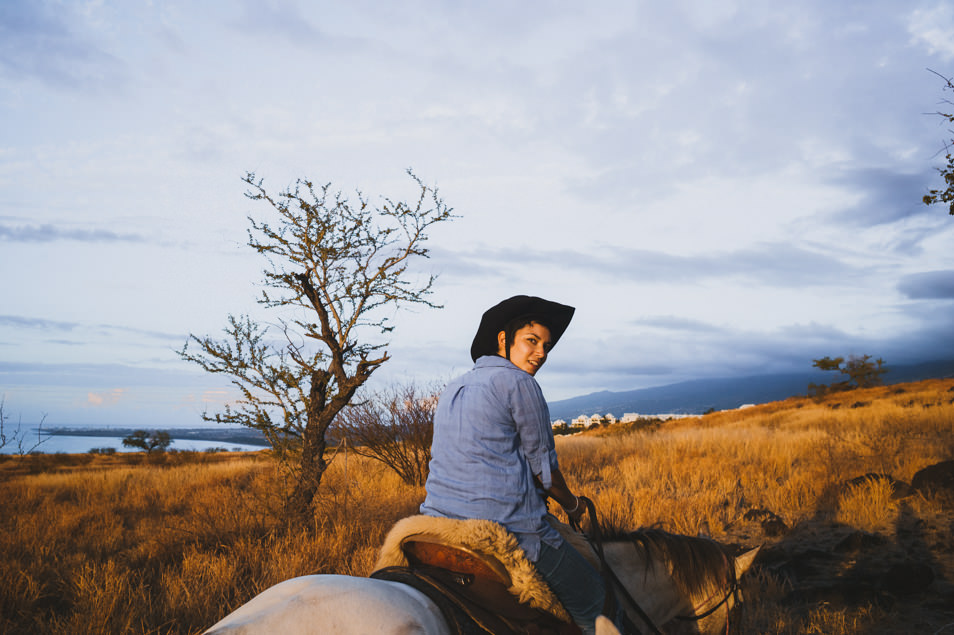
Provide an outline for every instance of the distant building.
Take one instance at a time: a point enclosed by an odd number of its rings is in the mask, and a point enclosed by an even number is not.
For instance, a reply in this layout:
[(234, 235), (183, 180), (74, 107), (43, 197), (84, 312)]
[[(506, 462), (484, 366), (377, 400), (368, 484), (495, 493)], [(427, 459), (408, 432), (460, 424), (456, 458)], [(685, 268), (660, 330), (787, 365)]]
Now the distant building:
[(557, 429), (565, 429), (567, 426), (566, 421), (562, 419), (558, 419), (553, 421), (551, 425), (552, 429), (556, 430)]
[[(604, 415), (596, 413), (591, 415), (580, 415), (573, 419), (568, 425), (569, 429), (577, 430), (597, 427), (601, 425), (611, 425), (619, 423), (633, 423), (642, 420), (655, 420), (664, 421), (675, 419), (690, 417), (696, 417), (699, 415), (682, 414), (676, 413), (654, 414), (625, 413), (619, 420), (611, 412)], [(553, 426), (556, 427), (556, 421)]]

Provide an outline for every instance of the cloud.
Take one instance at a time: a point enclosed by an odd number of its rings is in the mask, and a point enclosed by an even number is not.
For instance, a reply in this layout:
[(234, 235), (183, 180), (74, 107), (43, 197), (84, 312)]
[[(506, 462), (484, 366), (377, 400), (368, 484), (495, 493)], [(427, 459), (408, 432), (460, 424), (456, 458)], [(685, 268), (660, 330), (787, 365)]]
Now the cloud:
[(924, 45), (930, 55), (939, 55), (945, 62), (954, 58), (954, 10), (949, 2), (939, 2), (936, 6), (924, 9), (917, 9), (913, 11), (908, 20), (908, 29), (912, 43)]
[[(571, 56), (559, 65), (564, 69), (549, 105), (564, 117), (550, 122), (575, 155), (587, 155), (593, 169), (580, 171), (571, 190), (588, 198), (614, 196), (645, 202), (648, 196), (674, 190), (695, 174), (740, 178), (855, 153), (894, 162), (900, 151), (909, 150), (918, 116), (898, 111), (898, 91), (915, 89), (911, 65), (923, 55), (897, 47), (898, 21), (905, 19), (905, 8), (882, 3), (875, 9), (856, 4), (749, 5), (739, 12), (725, 11), (715, 19), (699, 19), (699, 7), (672, 4), (621, 18), (620, 26), (628, 31), (621, 37), (590, 38), (583, 55)], [(872, 120), (872, 129), (858, 135), (858, 120)]]
[(202, 393), (200, 400), (204, 403), (223, 404), (231, 402), (237, 393), (233, 390), (215, 389), (217, 390), (207, 390)]
[[(954, 340), (951, 336), (951, 325), (954, 321), (954, 303), (950, 294), (946, 301), (916, 300), (910, 308), (909, 313), (910, 317), (916, 320), (915, 326), (882, 338), (876, 342), (877, 348), (873, 347), (866, 350), (856, 350), (855, 353), (868, 353), (884, 357), (890, 363), (912, 363), (935, 360), (954, 359)], [(925, 286), (920, 291), (927, 292), (932, 288)], [(932, 293), (941, 293), (940, 289), (935, 288)]]
[(106, 407), (116, 405), (126, 392), (126, 388), (115, 388), (108, 391), (96, 393), (92, 392), (87, 393), (87, 398), (86, 405), (89, 407)]
[(239, 16), (232, 21), (232, 25), (238, 30), (245, 34), (278, 36), (297, 45), (312, 45), (324, 41), (325, 35), (315, 28), (295, 3), (284, 0), (269, 0), (264, 2), (244, 2)]
[(812, 360), (825, 356), (871, 355), (884, 358), (890, 363), (905, 364), (952, 357), (954, 344), (938, 338), (949, 328), (951, 316), (936, 312), (921, 324), (906, 330), (884, 335), (848, 332), (834, 325), (815, 322), (780, 326), (763, 331), (730, 326), (714, 327), (704, 322), (663, 316), (649, 316), (635, 320), (626, 338), (616, 335), (607, 340), (579, 335), (568, 341), (548, 363), (540, 382), (550, 398), (563, 398), (606, 389), (616, 391), (663, 385), (698, 378), (719, 378), (781, 373), (812, 372)]
[(459, 250), (444, 249), (438, 246), (428, 246), (431, 267), (438, 276), (445, 276), (449, 278), (485, 278), (499, 273), (499, 268), (490, 262), (482, 262), (478, 252), (466, 252)]
[(640, 326), (671, 331), (681, 331), (715, 333), (725, 332), (724, 328), (696, 320), (669, 315), (658, 315), (656, 316), (646, 316), (634, 319), (631, 321), (634, 326)]
[(0, 241), (5, 240), (13, 242), (34, 243), (42, 242), (69, 241), (96, 243), (117, 243), (121, 242), (134, 243), (141, 243), (146, 242), (145, 238), (138, 234), (120, 234), (112, 231), (101, 229), (65, 229), (49, 224), (38, 225), (14, 226), (0, 225)]
[(606, 246), (587, 251), (534, 250), (522, 248), (481, 249), (452, 255), (442, 254), (441, 263), (457, 274), (483, 278), (490, 270), (502, 276), (508, 267), (528, 268), (539, 267), (550, 271), (560, 269), (611, 280), (617, 283), (624, 281), (650, 283), (695, 283), (715, 278), (734, 278), (777, 287), (795, 287), (827, 285), (833, 280), (844, 282), (863, 272), (828, 254), (786, 243), (762, 242), (748, 248), (721, 252), (711, 251), (690, 255), (678, 255), (659, 251)]
[(909, 299), (923, 300), (928, 299), (950, 300), (954, 299), (954, 270), (940, 270), (907, 275), (898, 284), (898, 290)]
[(834, 184), (847, 187), (849, 192), (855, 192), (859, 197), (858, 203), (836, 215), (833, 220), (855, 226), (869, 226), (892, 223), (920, 214), (929, 212), (921, 200), (934, 177), (934, 171), (927, 169), (918, 173), (910, 173), (884, 168), (842, 168), (831, 180)]
[[(87, 334), (91, 333), (109, 337), (115, 337), (121, 334), (129, 334), (139, 338), (146, 338), (164, 341), (184, 342), (187, 338), (186, 334), (151, 330), (112, 324), (85, 324), (77, 322), (69, 322), (30, 317), (11, 315), (0, 315), (0, 327), (7, 327), (13, 329), (32, 329), (48, 331), (82, 332)], [(58, 339), (58, 343), (76, 343)]]
[(0, 75), (18, 79), (35, 78), (50, 84), (71, 89), (84, 89), (90, 86), (114, 86), (125, 78), (125, 70), (120, 61), (75, 31), (84, 26), (84, 16), (70, 9), (68, 5), (57, 3), (51, 6), (46, 3), (32, 0), (6, 0), (0, 4)]
[(180, 343), (187, 341), (187, 335), (180, 333), (172, 333), (116, 325), (102, 324), (91, 328), (98, 330), (105, 335), (114, 335), (118, 333), (127, 333), (139, 337), (143, 337), (160, 340), (173, 341)]
[(228, 388), (215, 388), (202, 391), (200, 394), (190, 393), (184, 396), (178, 406), (179, 409), (185, 409), (210, 413), (223, 410), (227, 407), (235, 407), (236, 403), (244, 398), (236, 387), (232, 386)]
[(26, 328), (48, 330), (73, 331), (80, 325), (74, 322), (65, 322), (36, 318), (8, 315), (0, 315), (0, 326), (8, 326), (18, 328)]
[[(0, 218), (0, 252), (30, 265), (7, 277), (7, 308), (24, 314), (0, 317), (4, 359), (138, 362), (169, 369), (186, 337), (170, 331), (208, 330), (214, 308), (234, 304), (238, 280), (250, 280), (232, 245), (246, 212), (237, 177), (252, 168), (280, 181), (306, 170), (387, 191), (406, 164), (437, 183), (463, 218), (434, 234), (432, 259), (418, 268), (441, 274), (433, 299), (449, 307), (441, 320), (411, 310), (396, 333), (393, 367), (410, 357), (419, 377), (468, 366), (469, 327), (498, 295), (537, 291), (593, 308), (583, 345), (564, 344), (549, 365), (564, 387), (629, 388), (687, 377), (810, 365), (811, 357), (867, 352), (896, 362), (891, 350), (935, 354), (930, 341), (950, 342), (951, 302), (943, 282), (923, 273), (898, 281), (900, 274), (950, 267), (942, 238), (919, 199), (936, 174), (930, 167), (940, 139), (932, 108), (940, 87), (924, 66), (940, 69), (952, 50), (950, 2), (890, 3), (657, 3), (567, 4), (542, 13), (532, 4), (424, 2), (409, 6), (362, 2), (323, 7), (293, 0), (243, 1), (239, 4), (105, 3), (96, 0), (0, 0), (0, 80), (11, 137), (0, 155), (8, 176), (0, 180), (8, 216)], [(184, 382), (199, 404), (204, 384), (188, 371), (162, 375), (138, 367), (95, 364), (0, 368), (1, 384), (74, 382), (71, 401), (129, 386), (121, 405), (133, 404), (142, 387)], [(185, 228), (193, 248), (160, 254), (157, 237)], [(129, 79), (115, 96), (96, 89), (108, 78)], [(56, 306), (35, 289), (62, 286)], [(907, 323), (923, 324), (923, 335), (900, 333)], [(127, 259), (144, 242), (157, 252)], [(182, 161), (187, 152), (221, 161)]]
[(83, 387), (97, 393), (110, 390), (109, 386), (176, 387), (188, 387), (203, 386), (220, 387), (228, 385), (227, 380), (191, 369), (183, 363), (182, 367), (175, 370), (169, 370), (121, 364), (15, 362), (0, 361), (0, 386), (38, 386)]

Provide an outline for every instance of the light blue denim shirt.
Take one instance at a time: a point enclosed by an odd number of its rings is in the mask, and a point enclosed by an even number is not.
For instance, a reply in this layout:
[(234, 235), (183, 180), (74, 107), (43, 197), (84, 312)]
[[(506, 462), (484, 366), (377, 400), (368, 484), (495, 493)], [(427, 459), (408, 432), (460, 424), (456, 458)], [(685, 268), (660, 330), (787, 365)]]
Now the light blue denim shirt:
[(543, 496), (532, 479), (535, 473), (545, 488), (551, 487), (551, 473), (558, 465), (547, 404), (535, 379), (503, 357), (492, 355), (480, 357), (472, 370), (448, 384), (440, 397), (434, 419), (434, 432), (429, 474), (426, 484), (426, 498), (420, 509), (422, 514), (461, 519), (487, 519), (500, 523), (513, 533), (532, 562), (538, 560), (541, 540), (557, 548), (563, 540), (545, 520), (547, 511)]

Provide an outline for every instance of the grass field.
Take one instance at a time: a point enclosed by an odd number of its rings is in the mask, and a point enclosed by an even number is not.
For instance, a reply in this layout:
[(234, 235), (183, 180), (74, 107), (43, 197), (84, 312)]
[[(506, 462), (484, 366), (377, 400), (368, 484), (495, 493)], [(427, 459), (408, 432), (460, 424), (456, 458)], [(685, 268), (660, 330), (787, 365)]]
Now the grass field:
[[(954, 379), (837, 393), (821, 401), (801, 398), (636, 429), (619, 425), (558, 439), (561, 466), (573, 486), (594, 500), (607, 522), (624, 527), (656, 526), (684, 534), (704, 533), (740, 547), (765, 546), (746, 584), (747, 608), (740, 628), (742, 633), (954, 633), (954, 510), (951, 495), (915, 493), (898, 497), (897, 482), (909, 483), (920, 468), (954, 458)], [(354, 455), (338, 455), (323, 480), (314, 520), (308, 527), (287, 528), (279, 513), (289, 485), (269, 453), (2, 456), (0, 469), (0, 633), (198, 633), (266, 587), (293, 576), (315, 573), (369, 574), (382, 536), (396, 520), (417, 511), (424, 489), (405, 485), (383, 465)], [(926, 565), (934, 579), (898, 584), (898, 572), (923, 571)]]

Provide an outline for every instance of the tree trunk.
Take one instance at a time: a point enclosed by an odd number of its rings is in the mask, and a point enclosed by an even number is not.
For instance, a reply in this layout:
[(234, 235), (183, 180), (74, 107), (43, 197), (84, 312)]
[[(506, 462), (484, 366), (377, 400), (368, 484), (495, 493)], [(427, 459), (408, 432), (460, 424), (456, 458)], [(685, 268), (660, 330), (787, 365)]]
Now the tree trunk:
[(290, 518), (296, 518), (303, 521), (309, 520), (312, 512), (312, 504), (327, 464), (324, 455), (326, 444), (324, 430), (317, 423), (309, 421), (304, 432), (302, 440), (302, 454), (299, 477), (288, 503), (287, 513)]
[(325, 437), (326, 431), (337, 412), (331, 412), (327, 400), (327, 393), (330, 375), (326, 370), (313, 370), (311, 374), (307, 411), (307, 420), (302, 436), (302, 452), (299, 479), (289, 500), (286, 511), (289, 518), (295, 518), (306, 523), (311, 520), (312, 504), (327, 464), (324, 455), (327, 444)]

